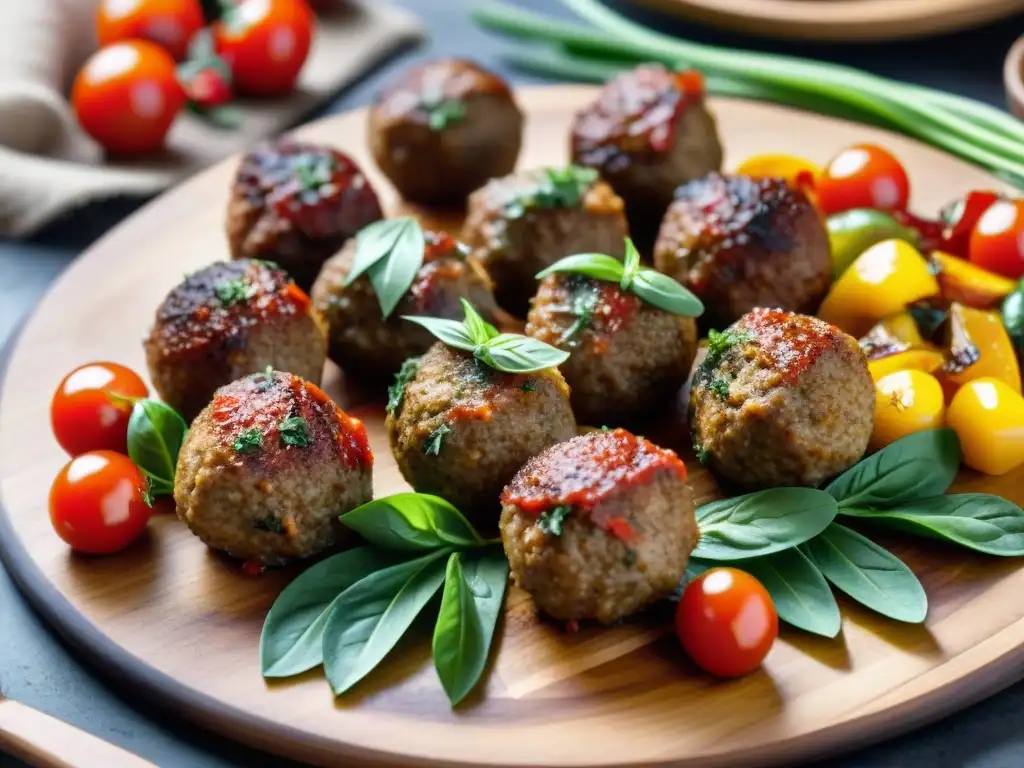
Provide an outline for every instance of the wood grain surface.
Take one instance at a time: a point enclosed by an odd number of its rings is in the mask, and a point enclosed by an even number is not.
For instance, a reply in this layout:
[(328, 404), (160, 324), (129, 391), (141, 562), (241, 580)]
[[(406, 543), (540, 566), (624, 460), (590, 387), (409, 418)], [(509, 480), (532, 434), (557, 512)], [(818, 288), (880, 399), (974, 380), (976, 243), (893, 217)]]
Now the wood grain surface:
[(636, 4), (747, 34), (762, 36), (852, 43), (873, 40), (891, 40), (924, 36), (956, 31), (994, 21), (1021, 11), (1021, 0), (631, 0)]
[[(740, 680), (719, 683), (699, 673), (685, 658), (659, 611), (611, 629), (584, 628), (572, 635), (538, 618), (528, 597), (512, 589), (486, 682), (459, 711), (451, 711), (429, 660), (429, 636), (412, 637), (350, 695), (335, 702), (319, 669), (292, 680), (268, 683), (259, 676), (258, 639), (264, 614), (293, 571), (245, 579), (233, 563), (207, 550), (172, 514), (157, 515), (142, 543), (115, 557), (91, 558), (72, 555), (50, 528), (46, 507), (48, 487), (66, 458), (49, 434), (48, 398), (67, 369), (104, 358), (145, 370), (141, 342), (161, 298), (185, 273), (228, 255), (222, 227), (233, 160), (205, 171), (146, 207), (78, 259), (48, 293), (9, 351), (0, 402), (0, 553), (13, 576), (43, 615), (97, 663), (145, 696), (209, 728), (276, 753), (324, 765), (618, 766), (660, 765), (723, 766), (782, 764), (862, 745), (941, 716), (1017, 680), (1024, 658), (1024, 575), (1017, 563), (918, 541), (888, 540), (922, 578), (932, 605), (926, 626), (902, 626), (843, 601), (843, 633), (832, 641), (784, 629), (763, 670)], [(930, 212), (971, 187), (991, 188), (999, 184), (977, 169), (899, 136), (789, 109), (740, 101), (714, 100), (730, 167), (756, 151), (793, 152), (823, 162), (839, 148), (861, 140), (890, 146), (910, 170), (916, 207)], [(518, 96), (528, 115), (522, 167), (565, 163), (568, 127), (572, 112), (595, 94), (591, 88), (563, 86), (525, 90)], [(377, 461), (373, 480), (377, 496), (406, 489), (389, 453), (382, 426), (381, 393), (366, 395), (330, 366), (325, 389), (367, 423)], [(400, 207), (367, 156), (363, 111), (315, 122), (299, 131), (304, 138), (336, 145), (357, 157), (395, 211)], [(965, 474), (959, 489), (986, 490), (1024, 502), (1024, 471), (997, 480)], [(702, 502), (717, 494), (714, 481), (686, 454), (697, 496)], [(651, 435), (678, 449), (688, 444), (684, 428), (669, 419)]]

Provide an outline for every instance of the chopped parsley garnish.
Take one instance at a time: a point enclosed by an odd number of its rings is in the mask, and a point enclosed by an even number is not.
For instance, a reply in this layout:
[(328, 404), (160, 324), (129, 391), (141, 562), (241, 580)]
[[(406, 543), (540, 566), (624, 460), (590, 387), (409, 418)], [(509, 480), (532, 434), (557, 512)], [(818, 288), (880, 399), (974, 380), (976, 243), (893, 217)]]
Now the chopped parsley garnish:
[(225, 306), (230, 306), (236, 303), (245, 301), (254, 295), (255, 288), (246, 285), (245, 281), (241, 277), (218, 284), (214, 289), (217, 299)]
[(603, 432), (607, 432), (611, 431), (611, 428), (606, 425), (602, 425), (601, 427), (601, 431)]
[(466, 117), (467, 112), (465, 104), (461, 100), (455, 99), (448, 99), (440, 102), (427, 106), (428, 124), (431, 130), (437, 132), (444, 130), (451, 124), (463, 121)]
[(424, 450), (425, 455), (438, 456), (441, 450), (444, 439), (453, 430), (445, 423), (441, 423), (430, 432)]
[(241, 432), (237, 436), (233, 445), (235, 452), (240, 453), (252, 453), (258, 451), (263, 445), (263, 435), (260, 429), (256, 427), (252, 427)]
[(302, 190), (313, 191), (317, 190), (322, 186), (330, 182), (335, 168), (335, 161), (333, 155), (324, 155), (309, 153), (305, 153), (297, 156), (292, 166)]
[(563, 525), (565, 521), (571, 514), (571, 506), (561, 505), (542, 513), (539, 518), (538, 525), (542, 532), (548, 535), (561, 536), (563, 531)]
[(267, 516), (254, 522), (254, 527), (258, 529), (277, 534), (281, 534), (283, 531), (282, 523), (279, 518), (272, 516)]
[(748, 333), (729, 330), (721, 332), (711, 329), (708, 334), (708, 352), (707, 359), (713, 363), (718, 361), (725, 353), (729, 349), (734, 345), (750, 341), (755, 337)]
[(395, 376), (395, 382), (388, 389), (388, 401), (386, 407), (387, 414), (393, 416), (401, 407), (406, 387), (415, 377), (418, 371), (420, 357), (412, 357), (404, 361), (399, 371)]
[(528, 379), (521, 385), (520, 389), (525, 392), (537, 392), (537, 382), (533, 379)]
[(715, 378), (710, 382), (709, 387), (716, 396), (723, 401), (728, 400), (729, 394), (729, 382), (722, 378)]
[(291, 416), (282, 421), (278, 427), (281, 440), (287, 446), (305, 447), (311, 445), (311, 438), (306, 420), (300, 416)]
[(699, 444), (695, 443), (694, 448), (698, 462), (702, 465), (706, 465), (708, 457), (708, 453), (707, 449), (703, 446)]
[(573, 208), (578, 206), (598, 175), (597, 170), (575, 166), (569, 166), (564, 168), (551, 168), (540, 171), (535, 185), (520, 192), (505, 204), (505, 216), (511, 219), (520, 218), (531, 208)]
[(564, 332), (558, 341), (559, 345), (574, 341), (593, 321), (593, 317), (599, 303), (599, 294), (595, 286), (587, 285), (574, 293), (572, 303), (572, 312), (576, 318), (572, 326)]

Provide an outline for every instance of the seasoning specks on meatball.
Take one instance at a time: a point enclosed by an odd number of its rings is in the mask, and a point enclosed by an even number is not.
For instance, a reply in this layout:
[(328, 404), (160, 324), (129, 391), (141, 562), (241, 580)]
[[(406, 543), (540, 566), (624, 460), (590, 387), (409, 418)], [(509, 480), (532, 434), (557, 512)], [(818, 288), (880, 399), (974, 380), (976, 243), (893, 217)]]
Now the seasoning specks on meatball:
[(256, 559), (271, 565), (316, 554), (344, 542), (346, 533), (337, 516), (371, 500), (373, 458), (362, 423), (344, 413), (318, 387), (291, 374), (269, 371), (250, 375), (219, 389), (214, 399), (193, 422), (180, 451), (175, 479), (174, 497), (178, 514), (205, 544), (243, 559)]
[(541, 610), (559, 620), (595, 619), (603, 623), (613, 623), (672, 593), (679, 584), (698, 536), (692, 496), (682, 461), (673, 453), (623, 430), (592, 432), (548, 448), (525, 464), (502, 493), (501, 535), (514, 580), (519, 587), (530, 593)]

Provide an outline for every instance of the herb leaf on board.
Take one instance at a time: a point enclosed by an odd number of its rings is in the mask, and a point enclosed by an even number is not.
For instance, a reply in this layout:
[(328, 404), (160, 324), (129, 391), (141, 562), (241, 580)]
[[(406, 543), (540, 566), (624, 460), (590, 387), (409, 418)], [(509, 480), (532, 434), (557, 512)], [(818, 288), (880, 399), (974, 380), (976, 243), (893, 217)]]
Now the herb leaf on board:
[(991, 494), (970, 493), (945, 495), (903, 503), (892, 509), (864, 509), (853, 507), (840, 508), (841, 514), (852, 516), (882, 527), (944, 540), (987, 554), (1001, 556), (1024, 556), (1024, 510), (1009, 500)]
[(826, 531), (803, 546), (803, 551), (833, 585), (853, 599), (872, 610), (893, 619), (909, 623), (922, 623), (927, 615), (927, 597), (918, 579), (904, 563), (886, 550), (860, 534), (840, 524), (833, 523)]
[(321, 664), (323, 630), (332, 605), (346, 589), (372, 572), (396, 564), (399, 556), (364, 546), (331, 556), (311, 566), (294, 579), (277, 597), (265, 619), (260, 640), (261, 673), (266, 677), (285, 677), (299, 674)]
[(445, 560), (451, 549), (445, 548), (412, 560), (373, 572), (346, 589), (333, 603), (323, 630), (323, 662), (326, 676), (336, 696), (344, 693), (372, 671), (401, 638), (424, 607), (438, 591), (445, 579)]
[(703, 560), (730, 561), (763, 556), (794, 547), (811, 539), (827, 528), (837, 514), (837, 505), (834, 499), (823, 491), (810, 488), (775, 488), (704, 504), (695, 511), (701, 538), (691, 556)]
[(501, 550), (493, 549), (474, 554), (453, 553), (449, 558), (441, 606), (433, 637), (433, 658), (438, 675), (452, 705), (457, 705), (477, 684), (487, 662), (508, 579), (509, 564)]
[(876, 453), (862, 460), (830, 483), (825, 490), (838, 500), (840, 508), (884, 508), (899, 505), (904, 502), (945, 494), (952, 483), (960, 466), (961, 454), (959, 441), (953, 429), (941, 428), (922, 431), (897, 440)]
[(341, 516), (341, 522), (361, 535), (370, 543), (388, 550), (411, 552), (427, 552), (450, 546), (464, 548), (481, 546), (485, 543), (464, 516), (449, 502), (439, 497), (421, 493), (406, 492), (375, 499)]
[(188, 427), (181, 415), (169, 405), (149, 398), (143, 398), (134, 401), (127, 429), (127, 445), (129, 458), (140, 468), (150, 481), (150, 492), (155, 496), (169, 494), (173, 488), (178, 455)]

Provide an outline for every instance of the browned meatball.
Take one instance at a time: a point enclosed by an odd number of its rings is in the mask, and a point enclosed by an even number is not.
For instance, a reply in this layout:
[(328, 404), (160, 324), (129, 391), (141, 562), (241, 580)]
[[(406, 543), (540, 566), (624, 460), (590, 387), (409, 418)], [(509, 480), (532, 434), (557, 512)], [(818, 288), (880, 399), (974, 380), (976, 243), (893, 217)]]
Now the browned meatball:
[(828, 234), (823, 221), (802, 190), (789, 186), (784, 180), (712, 173), (681, 188), (664, 218), (654, 252), (655, 267), (679, 281), (703, 300), (707, 310), (701, 321), (705, 328), (723, 328), (756, 306), (772, 307), (814, 314), (831, 285), (833, 270)]
[(496, 75), (471, 62), (460, 59), (445, 59), (426, 63), (408, 72), (397, 82), (382, 92), (369, 114), (369, 138), (371, 151), (380, 168), (406, 200), (429, 205), (463, 203), (468, 194), (492, 178), (510, 173), (514, 169), (521, 148), (523, 117), (506, 82)]
[(814, 486), (854, 465), (863, 456), (874, 424), (874, 388), (864, 353), (855, 339), (820, 319), (775, 309), (758, 308), (745, 315), (723, 334), (711, 334), (708, 354), (696, 373), (691, 391), (690, 426), (698, 458), (720, 477), (742, 488), (759, 489), (780, 486)]
[(672, 200), (675, 189), (683, 183), (720, 168), (723, 155), (714, 118), (704, 106), (705, 89), (702, 77), (695, 71), (674, 72), (659, 64), (645, 64), (609, 80), (595, 101), (576, 114), (570, 134), (573, 163), (597, 169), (624, 200), (633, 239), (644, 252), (649, 250), (662, 217)]
[(227, 218), (227, 232), (232, 258), (259, 258), (276, 262), (290, 274), (299, 286), (308, 291), (326, 259), (338, 251), (347, 240), (367, 225), (383, 217), (376, 193), (355, 162), (347, 155), (327, 147), (284, 138), (259, 145), (243, 157), (232, 186)]
[(556, 368), (528, 374), (501, 373), (466, 353), (438, 342), (421, 357), (406, 364), (391, 390), (386, 424), (392, 450), (401, 473), (417, 491), (434, 494), (447, 499), (484, 529), (493, 530), (497, 525), (500, 491), (527, 459), (549, 446), (574, 436), (576, 425), (568, 399), (568, 388)]
[(564, 169), (538, 169), (494, 180), (471, 195), (462, 238), (473, 250), (473, 256), (482, 263), (495, 283), (495, 293), (500, 307), (519, 317), (525, 316), (537, 285), (536, 274), (562, 258), (581, 252), (599, 252), (618, 257), (623, 256), (627, 227), (622, 200), (589, 169), (569, 167)]
[(209, 403), (216, 389), (252, 372), (271, 368), (288, 371), (319, 384), (327, 351), (327, 326), (306, 295), (280, 268), (261, 261), (241, 260), (215, 263), (191, 275), (171, 291), (157, 310), (155, 323), (144, 345), (151, 379), (161, 398), (190, 420)]
[(553, 618), (567, 621), (589, 619), (611, 624), (668, 595), (679, 585), (698, 537), (692, 494), (683, 462), (674, 454), (622, 429), (587, 434), (553, 446), (527, 462), (502, 493), (501, 536), (516, 585), (530, 593), (538, 607)]
[(677, 394), (689, 375), (697, 350), (697, 327), (693, 318), (674, 315), (648, 304), (614, 284), (573, 274), (553, 274), (543, 279), (529, 314), (526, 334), (571, 353), (569, 359), (559, 367), (571, 389), (571, 401), (577, 420), (583, 424), (612, 426), (636, 424), (655, 409), (662, 409)]
[(383, 318), (378, 298), (367, 275), (363, 274), (350, 285), (344, 285), (355, 258), (355, 239), (327, 262), (313, 287), (312, 298), (315, 307), (323, 313), (329, 325), (330, 357), (335, 363), (362, 376), (377, 378), (394, 374), (408, 357), (422, 354), (436, 339), (423, 327), (400, 319), (407, 315), (422, 315), (462, 320), (464, 313), (459, 299), (466, 298), (487, 321), (493, 322), (496, 307), (488, 275), (478, 263), (467, 258), (468, 248), (444, 233), (427, 232), (423, 263), (410, 288), (387, 319)]
[(363, 424), (344, 413), (318, 387), (289, 373), (266, 372), (250, 375), (219, 389), (214, 399), (193, 422), (180, 451), (175, 477), (174, 496), (178, 515), (204, 543), (238, 558), (276, 565), (293, 558), (307, 557), (352, 540), (352, 534), (338, 522), (338, 516), (372, 499), (372, 456)]

